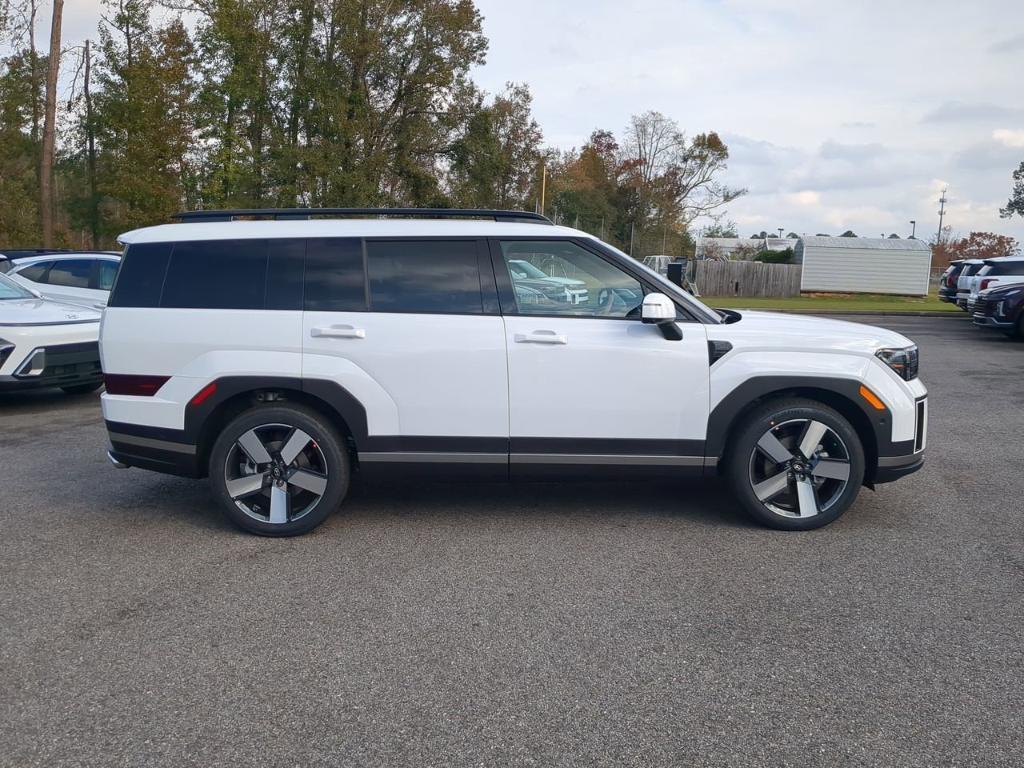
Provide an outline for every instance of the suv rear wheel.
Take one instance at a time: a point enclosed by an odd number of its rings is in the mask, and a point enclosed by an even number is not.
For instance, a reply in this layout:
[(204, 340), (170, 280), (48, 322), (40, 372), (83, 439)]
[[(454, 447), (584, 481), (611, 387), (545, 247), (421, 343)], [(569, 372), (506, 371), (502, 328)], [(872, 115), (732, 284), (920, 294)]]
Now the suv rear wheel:
[(832, 408), (816, 401), (804, 399), (788, 399), (767, 403), (745, 418), (746, 425), (732, 442), (727, 457), (727, 473), (739, 502), (750, 517), (767, 526), (783, 530), (807, 530), (825, 526), (840, 517), (857, 497), (863, 479), (865, 464), (863, 448), (855, 431), (846, 419)]
[(255, 408), (238, 416), (227, 425), (216, 439), (210, 456), (209, 475), (214, 491), (227, 517), (244, 530), (267, 536), (288, 536), (306, 533), (319, 525), (339, 506), (349, 487), (350, 475), (348, 455), (335, 429), (313, 410), (294, 405), (275, 405)]

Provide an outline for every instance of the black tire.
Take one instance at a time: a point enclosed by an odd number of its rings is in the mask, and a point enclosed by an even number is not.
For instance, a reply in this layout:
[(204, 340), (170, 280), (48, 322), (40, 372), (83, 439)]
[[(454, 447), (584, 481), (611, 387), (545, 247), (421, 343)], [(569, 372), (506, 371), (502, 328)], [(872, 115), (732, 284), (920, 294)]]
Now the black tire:
[[(726, 475), (736, 497), (746, 514), (755, 521), (769, 527), (790, 531), (820, 528), (839, 518), (857, 498), (864, 476), (865, 466), (864, 451), (857, 433), (845, 418), (831, 407), (810, 399), (793, 398), (771, 401), (743, 416), (740, 431), (734, 435), (726, 452)], [(758, 446), (763, 438), (768, 448), (789, 450), (792, 460), (788, 463)], [(798, 449), (804, 436), (816, 444), (811, 457), (805, 457)], [(819, 443), (808, 434), (812, 422), (827, 428)], [(819, 476), (817, 472), (835, 474), (848, 473), (845, 480)], [(755, 483), (763, 495), (775, 492), (763, 501), (755, 490)], [(816, 509), (816, 513), (804, 515), (805, 501), (807, 510)], [(768, 436), (769, 431), (780, 445), (774, 445)], [(774, 491), (784, 484), (785, 490)]]
[(61, 387), (62, 391), (70, 395), (81, 395), (93, 392), (99, 389), (103, 386), (103, 382), (96, 382), (94, 383), (73, 385)]
[[(340, 436), (330, 423), (316, 411), (299, 405), (282, 404), (256, 407), (236, 417), (219, 434), (210, 453), (209, 476), (213, 492), (228, 519), (242, 530), (265, 536), (292, 536), (304, 534), (319, 526), (342, 503), (350, 484), (350, 464), (348, 454)], [(257, 463), (239, 440), (251, 445), (250, 431), (257, 436), (271, 462)], [(260, 483), (256, 475), (262, 477), (262, 488), (233, 498), (227, 484), (247, 481), (254, 485)], [(298, 442), (311, 438), (292, 461), (286, 464), (281, 455), (293, 435)], [(297, 486), (299, 473), (325, 486), (309, 491)], [(286, 522), (273, 521), (275, 503), (285, 497)]]

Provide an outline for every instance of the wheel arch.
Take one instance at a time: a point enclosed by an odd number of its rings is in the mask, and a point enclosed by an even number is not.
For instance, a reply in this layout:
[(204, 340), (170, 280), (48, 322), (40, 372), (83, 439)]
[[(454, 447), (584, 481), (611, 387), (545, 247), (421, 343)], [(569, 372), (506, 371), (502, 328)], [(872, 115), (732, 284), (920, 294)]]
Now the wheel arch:
[(817, 379), (781, 377), (759, 377), (746, 382), (721, 401), (710, 413), (705, 454), (710, 457), (717, 457), (720, 465), (737, 433), (741, 429), (746, 415), (770, 401), (797, 397), (817, 401), (834, 409), (850, 422), (862, 444), (865, 457), (865, 484), (872, 485), (877, 469), (879, 455), (887, 455), (886, 446), (891, 444), (891, 424), (887, 412), (869, 412), (867, 405), (861, 402), (859, 381), (842, 379)]
[(190, 403), (186, 410), (185, 432), (196, 446), (196, 457), (199, 470), (204, 476), (213, 444), (223, 427), (240, 413), (263, 404), (300, 404), (315, 411), (328, 419), (338, 431), (349, 451), (353, 466), (357, 465), (359, 448), (367, 436), (365, 408), (346, 390), (335, 382), (281, 377), (228, 377), (214, 380), (215, 387), (209, 397), (196, 404)]

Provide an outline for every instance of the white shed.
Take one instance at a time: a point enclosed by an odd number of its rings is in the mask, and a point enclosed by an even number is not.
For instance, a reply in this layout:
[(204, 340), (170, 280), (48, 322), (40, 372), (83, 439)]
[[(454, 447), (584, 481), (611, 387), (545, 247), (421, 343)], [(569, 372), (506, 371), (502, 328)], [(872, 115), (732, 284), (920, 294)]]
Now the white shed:
[(801, 291), (895, 294), (924, 296), (928, 294), (930, 283), (931, 249), (924, 241), (914, 239), (806, 236), (798, 240), (794, 260), (802, 264)]

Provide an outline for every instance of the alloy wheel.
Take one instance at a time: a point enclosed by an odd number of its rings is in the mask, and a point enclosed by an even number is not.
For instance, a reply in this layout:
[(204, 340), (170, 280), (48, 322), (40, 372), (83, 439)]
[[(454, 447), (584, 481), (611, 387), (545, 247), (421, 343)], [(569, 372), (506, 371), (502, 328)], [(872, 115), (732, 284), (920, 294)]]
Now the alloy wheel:
[(242, 433), (227, 452), (224, 469), (225, 488), (236, 506), (248, 516), (263, 523), (284, 524), (298, 520), (315, 508), (325, 494), (328, 480), (327, 461), (321, 448), (313, 438), (301, 429), (285, 424), (274, 423), (257, 426)]
[(793, 419), (774, 425), (762, 435), (752, 452), (749, 463), (749, 480), (755, 497), (771, 512), (785, 517), (798, 518), (813, 517), (828, 511), (842, 496), (848, 485), (851, 472), (850, 451), (837, 432), (820, 421), (812, 419)]

